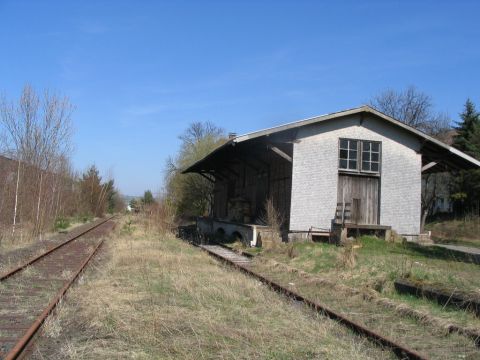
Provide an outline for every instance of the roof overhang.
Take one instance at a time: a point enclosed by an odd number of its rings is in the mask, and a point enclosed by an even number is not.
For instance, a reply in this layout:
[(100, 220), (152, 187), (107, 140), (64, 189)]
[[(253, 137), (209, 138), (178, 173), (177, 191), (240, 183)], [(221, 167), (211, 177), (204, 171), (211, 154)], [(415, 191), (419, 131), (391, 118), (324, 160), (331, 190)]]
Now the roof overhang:
[[(369, 106), (365, 105), (364, 106), (333, 113), (305, 119), (270, 128), (257, 131), (238, 136), (228, 141), (214, 150), (202, 159), (196, 162), (181, 172), (184, 173), (196, 172), (200, 173), (209, 169), (209, 162), (212, 166), (214, 158), (221, 157), (227, 157), (235, 145), (247, 142), (254, 142), (254, 140), (306, 126), (332, 120), (351, 115), (362, 114), (371, 114), (391, 124), (404, 130), (419, 139), (422, 144), (421, 152), (427, 156), (429, 161), (443, 163), (447, 168), (460, 169), (474, 169), (480, 167), (480, 161), (426, 134), (387, 115), (380, 112)], [(433, 166), (430, 171), (439, 170)]]

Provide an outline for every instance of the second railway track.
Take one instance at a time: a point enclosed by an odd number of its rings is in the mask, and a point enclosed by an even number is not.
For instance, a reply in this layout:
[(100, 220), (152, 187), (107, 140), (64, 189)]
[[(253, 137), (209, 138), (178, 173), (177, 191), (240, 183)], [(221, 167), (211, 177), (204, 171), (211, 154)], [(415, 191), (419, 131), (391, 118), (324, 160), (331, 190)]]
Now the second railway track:
[(96, 222), (71, 232), (65, 240), (39, 255), (31, 258), (13, 269), (0, 276), (0, 359), (16, 359), (21, 355), (48, 316), (94, 255), (103, 242), (102, 236), (114, 227), (113, 216)]
[[(467, 340), (460, 335), (456, 335), (460, 341), (450, 348), (445, 344), (448, 334), (430, 334), (427, 325), (420, 324), (414, 328), (395, 324), (395, 315), (388, 320), (391, 328), (389, 334), (398, 333), (393, 339), (372, 327), (379, 318), (387, 321), (387, 317), (382, 314), (382, 310), (377, 307), (369, 305), (372, 309), (366, 310), (367, 306), (360, 308), (351, 308), (346, 310), (340, 306), (336, 306), (329, 302), (328, 306), (324, 303), (319, 302), (317, 298), (304, 295), (290, 288), (274, 273), (266, 273), (251, 259), (218, 245), (199, 245), (204, 251), (267, 285), (276, 291), (304, 304), (315, 311), (319, 312), (334, 320), (339, 322), (359, 334), (390, 350), (402, 359), (427, 359), (431, 358), (446, 359), (456, 358), (469, 359), (476, 359), (480, 357), (478, 350), (473, 341)], [(377, 313), (366, 325), (354, 316), (349, 316), (350, 312), (354, 314), (359, 311), (365, 315), (371, 310), (377, 308)], [(416, 342), (414, 346), (407, 339), (412, 336), (417, 337), (417, 330), (422, 330), (423, 338)], [(336, 298), (338, 302), (342, 303), (340, 294), (330, 294), (324, 298)], [(331, 293), (332, 289), (323, 289), (323, 292)], [(356, 306), (350, 302), (348, 306)], [(407, 334), (410, 330), (413, 334)], [(471, 345), (460, 345), (463, 343)], [(412, 327), (414, 322), (412, 319)]]

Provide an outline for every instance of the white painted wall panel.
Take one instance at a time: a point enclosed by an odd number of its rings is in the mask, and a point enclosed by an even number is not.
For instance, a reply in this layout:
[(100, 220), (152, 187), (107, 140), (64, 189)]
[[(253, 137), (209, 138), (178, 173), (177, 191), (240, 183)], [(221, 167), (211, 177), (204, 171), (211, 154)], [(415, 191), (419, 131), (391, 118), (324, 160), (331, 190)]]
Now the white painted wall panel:
[(420, 230), (421, 196), (421, 155), (417, 153), (420, 146), (419, 141), (402, 130), (372, 116), (366, 116), (361, 126), (360, 123), (360, 114), (300, 128), (297, 134), (298, 142), (294, 144), (293, 161), (290, 230), (307, 230), (312, 226), (329, 229), (335, 213), (337, 198), (338, 160), (338, 139), (342, 137), (382, 142), (382, 153), (380, 217), (380, 225), (391, 225), (394, 230), (403, 234), (418, 234)]

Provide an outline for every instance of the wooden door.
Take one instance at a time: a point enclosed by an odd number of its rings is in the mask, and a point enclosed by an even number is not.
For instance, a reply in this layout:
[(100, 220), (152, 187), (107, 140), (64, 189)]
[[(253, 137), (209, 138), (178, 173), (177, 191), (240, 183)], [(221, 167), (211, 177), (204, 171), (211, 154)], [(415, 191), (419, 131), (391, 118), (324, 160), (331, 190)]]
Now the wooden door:
[(380, 211), (379, 210), (379, 177), (361, 176), (339, 174), (338, 187), (337, 203), (351, 203), (351, 209), (350, 218), (348, 222), (356, 224), (371, 225), (375, 225), (379, 224)]

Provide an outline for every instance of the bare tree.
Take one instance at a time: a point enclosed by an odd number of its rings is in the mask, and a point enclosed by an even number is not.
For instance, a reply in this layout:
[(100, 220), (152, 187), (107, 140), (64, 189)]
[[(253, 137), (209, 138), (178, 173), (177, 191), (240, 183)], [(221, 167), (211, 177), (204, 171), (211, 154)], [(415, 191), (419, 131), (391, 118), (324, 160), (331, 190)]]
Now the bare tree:
[[(450, 117), (445, 113), (439, 113), (434, 111), (433, 106), (433, 102), (430, 96), (420, 91), (415, 86), (409, 86), (406, 90), (402, 91), (390, 90), (386, 90), (375, 96), (370, 100), (370, 105), (380, 111), (406, 124), (424, 132), (442, 141), (448, 137), (448, 133), (452, 130)], [(446, 187), (445, 182), (448, 181), (448, 175), (444, 173), (438, 174), (428, 174), (422, 176), (422, 200), (421, 231), (423, 231), (426, 219), (433, 207), (438, 196), (439, 189)]]
[(35, 202), (29, 201), (23, 208), (30, 207), (29, 213), (33, 216), (35, 227), (35, 233), (41, 231), (44, 220), (41, 209), (47, 209), (47, 206), (42, 206), (42, 202), (54, 197), (55, 186), (48, 186), (52, 192), (46, 194), (47, 182), (54, 182), (55, 174), (59, 169), (58, 164), (68, 157), (71, 146), (71, 116), (73, 108), (68, 98), (57, 96), (46, 91), (41, 99), (30, 85), (26, 85), (17, 104), (8, 101), (3, 97), (0, 103), (0, 131), (2, 132), (6, 150), (16, 159), (17, 163), (15, 195), (15, 203), (13, 211), (13, 224), (12, 228), (14, 233), (17, 221), (21, 189), (29, 189), (28, 199), (35, 198)]
[(421, 229), (422, 233), (424, 230), (427, 218), (433, 209), (438, 196), (447, 191), (448, 191), (450, 179), (450, 175), (447, 173), (430, 173), (422, 175), (422, 183), (421, 206), (422, 211), (421, 218)]
[(446, 113), (436, 113), (433, 108), (433, 103), (430, 96), (420, 91), (415, 86), (410, 86), (403, 91), (398, 91), (390, 89), (384, 91), (373, 97), (370, 101), (370, 105), (376, 109), (406, 124), (422, 131), (428, 134), (435, 136), (439, 135), (452, 128), (450, 125), (451, 121)]

